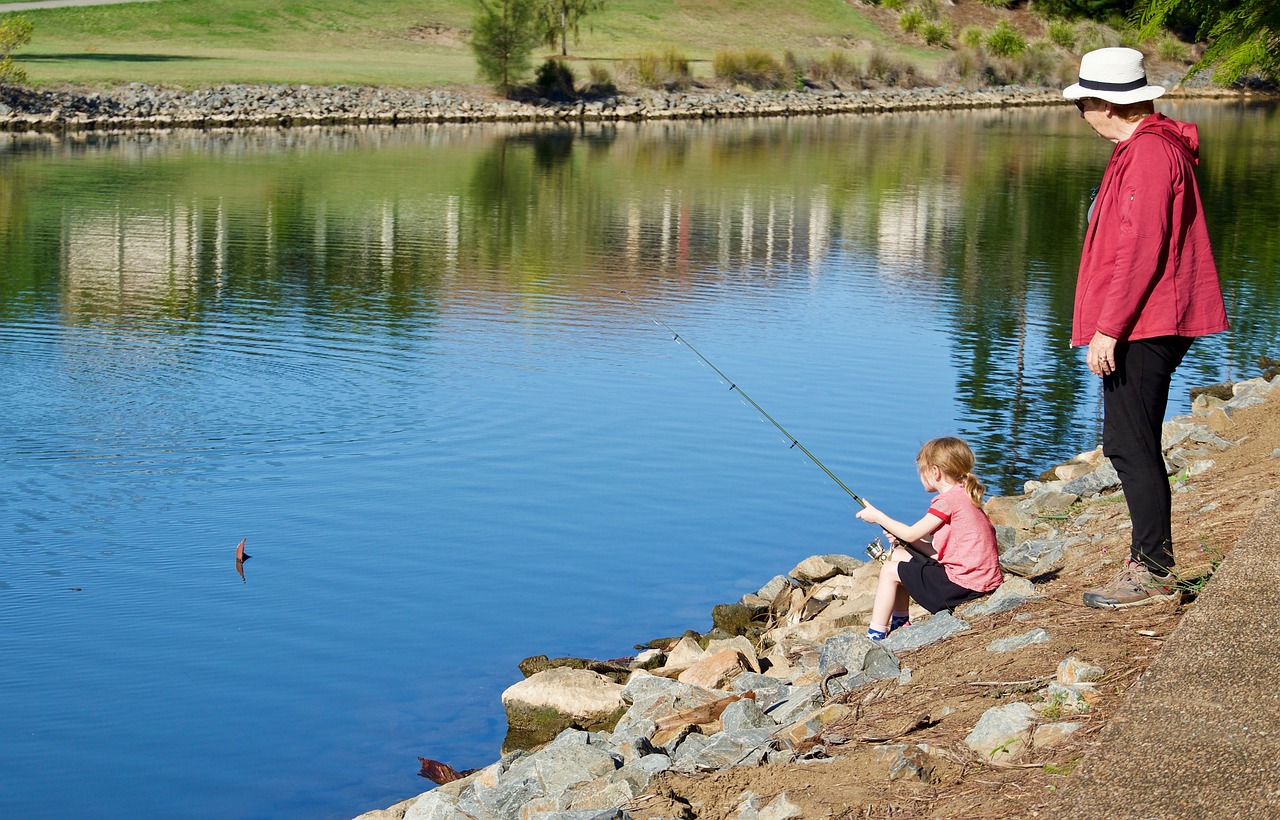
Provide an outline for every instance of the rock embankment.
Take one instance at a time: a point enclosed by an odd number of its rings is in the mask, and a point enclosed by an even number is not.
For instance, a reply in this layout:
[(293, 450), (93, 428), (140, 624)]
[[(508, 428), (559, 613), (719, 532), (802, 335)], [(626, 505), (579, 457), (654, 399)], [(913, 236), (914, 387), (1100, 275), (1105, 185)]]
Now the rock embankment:
[(647, 92), (568, 102), (541, 100), (522, 102), (476, 96), (449, 90), (412, 90), (354, 86), (226, 85), (190, 91), (135, 83), (108, 91), (46, 91), (0, 86), (0, 131), (108, 130), (142, 128), (226, 128), (260, 126), (474, 122), (546, 122), (696, 119), (893, 112), (928, 109), (1027, 106), (1063, 103), (1059, 91), (1014, 86), (985, 90), (967, 90), (951, 88), (885, 89), (851, 91), (810, 89), (791, 91), (699, 90), (684, 92)]
[[(880, 563), (839, 555), (813, 556), (734, 603), (714, 607), (712, 632), (660, 640), (629, 662), (531, 657), (521, 667), (528, 677), (502, 695), (512, 731), (499, 761), (396, 806), (361, 817), (474, 820), (590, 820), (692, 816), (693, 807), (668, 786), (675, 779), (750, 770), (746, 788), (722, 789), (717, 818), (812, 817), (797, 805), (813, 795), (774, 789), (764, 798), (754, 792), (765, 768), (836, 763), (845, 754), (859, 755), (860, 778), (933, 787), (963, 779), (963, 772), (1052, 768), (1043, 762), (1054, 750), (1077, 744), (1067, 759), (1079, 761), (1077, 734), (1093, 733), (1136, 669), (1112, 670), (1090, 661), (1107, 653), (1068, 631), (1079, 616), (1066, 612), (1054, 579), (1092, 562), (1099, 544), (1124, 529), (1115, 471), (1097, 451), (1075, 457), (1029, 485), (1024, 495), (987, 502), (999, 530), (1006, 581), (995, 593), (947, 613), (912, 612), (912, 623), (878, 644), (864, 637)], [(1245, 442), (1232, 437), (1236, 415), (1280, 395), (1280, 377), (1229, 384), (1196, 396), (1191, 414), (1165, 423), (1164, 448), (1174, 490), (1191, 493), (1194, 479), (1212, 469), (1214, 460)], [(1032, 659), (1039, 676), (995, 681), (957, 678), (986, 664), (1009, 675), (1011, 658)], [(912, 704), (901, 726), (869, 731), (866, 716), (898, 696)], [(921, 670), (935, 677), (921, 687), (903, 657), (924, 647), (938, 648)], [(944, 724), (954, 742), (906, 736)], [(1128, 650), (1110, 654), (1107, 666), (1128, 662)], [(1134, 639), (1160, 641), (1155, 631), (1141, 630)], [(958, 688), (971, 693), (944, 699), (937, 693)], [(1087, 534), (1089, 523), (1105, 519), (1106, 527)], [(1109, 645), (1119, 640), (1115, 632), (1099, 639)], [(958, 662), (946, 666), (947, 644)], [(1174, 613), (1152, 615), (1165, 624)], [(1006, 699), (990, 707), (984, 696)], [(1030, 753), (1042, 762), (1024, 763)]]

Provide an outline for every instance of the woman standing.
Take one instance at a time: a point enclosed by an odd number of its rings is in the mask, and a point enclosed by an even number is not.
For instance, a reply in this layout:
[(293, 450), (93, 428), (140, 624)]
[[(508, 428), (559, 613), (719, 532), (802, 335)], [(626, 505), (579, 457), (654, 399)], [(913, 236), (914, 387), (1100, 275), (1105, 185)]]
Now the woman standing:
[(1083, 55), (1078, 82), (1063, 90), (1064, 97), (1074, 100), (1082, 118), (1099, 136), (1116, 143), (1091, 208), (1076, 288), (1072, 345), (1088, 346), (1086, 360), (1090, 371), (1103, 379), (1103, 450), (1120, 476), (1132, 523), (1131, 555), (1113, 580), (1084, 594), (1084, 602), (1091, 607), (1115, 609), (1176, 597), (1171, 525), (1171, 494), (1161, 446), (1161, 433), (1172, 375), (1195, 338), (1225, 330), (1228, 324), (1195, 176), (1199, 145), (1197, 126), (1156, 114), (1152, 101), (1164, 93), (1164, 87), (1148, 83), (1141, 52), (1126, 48), (1103, 48)]

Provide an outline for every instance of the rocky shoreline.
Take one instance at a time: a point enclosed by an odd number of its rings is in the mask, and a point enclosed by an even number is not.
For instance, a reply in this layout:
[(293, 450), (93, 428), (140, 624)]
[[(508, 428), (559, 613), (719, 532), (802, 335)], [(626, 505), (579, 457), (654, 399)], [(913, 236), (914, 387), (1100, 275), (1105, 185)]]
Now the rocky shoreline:
[[(845, 755), (855, 759), (859, 777), (882, 791), (892, 784), (930, 788), (966, 786), (966, 772), (1068, 774), (1081, 757), (1082, 739), (1100, 729), (1146, 664), (1114, 632), (1092, 646), (1083, 640), (1103, 616), (1095, 611), (1080, 619), (1077, 589), (1124, 557), (1127, 520), (1117, 475), (1098, 448), (1068, 461), (1027, 484), (1023, 496), (990, 498), (986, 506), (998, 530), (1005, 582), (997, 591), (945, 614), (912, 610), (912, 623), (877, 645), (863, 636), (880, 564), (843, 555), (814, 556), (733, 603), (714, 607), (712, 631), (656, 641), (634, 658), (609, 661), (532, 657), (520, 665), (526, 677), (501, 696), (511, 729), (501, 759), (483, 769), (462, 774), (425, 759), (423, 774), (442, 784), (435, 789), (358, 820), (605, 820), (675, 818), (792, 818), (828, 816), (813, 808), (813, 788), (795, 783), (795, 772), (837, 766)], [(1272, 420), (1248, 415), (1280, 406), (1280, 375), (1193, 390), (1192, 413), (1165, 422), (1163, 444), (1174, 493), (1204, 515), (1221, 503), (1196, 496), (1197, 483), (1213, 472), (1217, 460), (1257, 461), (1280, 458)], [(1181, 614), (1178, 606), (1143, 608), (1144, 623), (1127, 619), (1125, 639), (1156, 648)], [(714, 791), (714, 807), (683, 796), (671, 784), (729, 775)], [(1191, 599), (1212, 574), (1214, 563), (1184, 588)], [(1003, 674), (995, 682), (980, 675), (984, 665)], [(845, 793), (833, 803), (858, 808)], [(1017, 673), (1019, 660), (1038, 674)], [(790, 772), (771, 781), (769, 770)], [(1080, 582), (1064, 592), (1063, 579)], [(951, 742), (938, 739), (943, 725)]]
[[(1039, 106), (1065, 103), (1057, 89), (1014, 86), (977, 90), (957, 88), (885, 88), (855, 91), (811, 89), (787, 91), (707, 90), (637, 93), (566, 102), (542, 99), (520, 102), (449, 90), (414, 90), (353, 86), (227, 85), (195, 90), (172, 89), (136, 83), (108, 91), (40, 90), (0, 85), (0, 132), (105, 131), (178, 128), (213, 129), (276, 126), (280, 127), (325, 125), (500, 122), (547, 123), (870, 114), (920, 110)], [(1228, 98), (1241, 96), (1243, 92), (1230, 89), (1200, 88), (1175, 92), (1186, 96)]]

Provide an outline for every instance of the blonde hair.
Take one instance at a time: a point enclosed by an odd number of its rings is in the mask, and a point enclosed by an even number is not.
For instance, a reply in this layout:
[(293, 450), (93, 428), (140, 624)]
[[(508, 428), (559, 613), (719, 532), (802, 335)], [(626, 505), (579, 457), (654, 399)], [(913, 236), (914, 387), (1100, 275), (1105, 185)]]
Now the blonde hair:
[(963, 440), (953, 437), (940, 437), (926, 442), (921, 448), (916, 459), (917, 467), (921, 470), (931, 466), (939, 468), (950, 480), (963, 485), (970, 498), (976, 506), (981, 506), (986, 487), (972, 472), (975, 462), (975, 457), (971, 448)]

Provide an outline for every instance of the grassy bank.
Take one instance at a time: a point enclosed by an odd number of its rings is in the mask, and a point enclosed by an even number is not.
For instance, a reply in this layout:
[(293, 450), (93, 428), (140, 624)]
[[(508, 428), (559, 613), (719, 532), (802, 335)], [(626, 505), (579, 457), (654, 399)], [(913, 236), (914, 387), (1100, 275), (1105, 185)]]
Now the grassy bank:
[[(196, 87), (221, 83), (366, 84), (406, 87), (476, 84), (475, 64), (467, 42), (476, 4), (470, 0), (438, 0), (429, 4), (404, 0), (354, 0), (341, 4), (299, 0), (263, 3), (258, 0), (160, 0), (146, 3), (28, 11), (22, 14), (35, 25), (35, 39), (14, 56), (36, 86), (67, 84), (94, 86), (138, 82)], [(929, 62), (928, 52), (895, 45), (858, 8), (842, 0), (794, 0), (782, 10), (772, 0), (610, 0), (605, 10), (592, 16), (569, 55), (610, 64), (646, 51), (674, 47), (694, 61), (694, 75), (709, 75), (711, 58), (718, 49), (760, 47), (779, 55), (789, 49), (801, 56), (821, 56), (835, 49), (866, 53), (873, 44), (893, 53)], [(552, 54), (551, 48), (539, 48), (536, 57)]]

